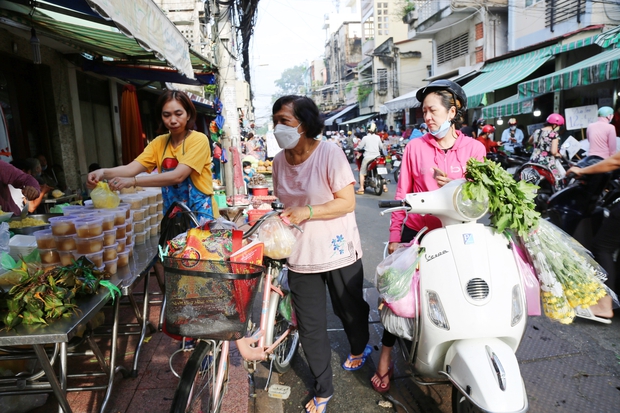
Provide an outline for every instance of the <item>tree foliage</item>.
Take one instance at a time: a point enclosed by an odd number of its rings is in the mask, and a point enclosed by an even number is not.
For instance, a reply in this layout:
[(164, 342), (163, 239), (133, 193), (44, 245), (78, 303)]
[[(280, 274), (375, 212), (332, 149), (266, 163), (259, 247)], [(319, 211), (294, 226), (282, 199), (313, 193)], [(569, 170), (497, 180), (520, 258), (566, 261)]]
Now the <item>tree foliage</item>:
[(307, 69), (305, 65), (301, 64), (287, 69), (282, 72), (281, 77), (274, 82), (278, 89), (276, 91), (272, 98), (273, 101), (282, 96), (294, 94), (299, 95), (303, 95), (306, 93), (304, 82), (305, 73)]

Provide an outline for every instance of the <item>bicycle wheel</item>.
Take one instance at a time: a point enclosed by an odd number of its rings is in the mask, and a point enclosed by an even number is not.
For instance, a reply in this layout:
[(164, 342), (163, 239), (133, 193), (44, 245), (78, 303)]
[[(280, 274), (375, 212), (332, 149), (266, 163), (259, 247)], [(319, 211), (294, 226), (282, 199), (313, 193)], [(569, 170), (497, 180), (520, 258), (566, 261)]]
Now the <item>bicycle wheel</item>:
[[(170, 413), (209, 413), (215, 413), (219, 411), (226, 388), (228, 377), (228, 354), (223, 355), (221, 351), (222, 341), (199, 341), (188, 361), (183, 371), (172, 402)], [(223, 377), (218, 386), (218, 370), (220, 370)]]
[[(289, 328), (290, 324), (278, 311), (278, 307), (280, 300), (280, 295), (275, 292), (271, 292), (270, 299), (265, 336), (266, 347), (277, 341)], [(283, 341), (273, 350), (274, 360), (274, 366), (279, 373), (286, 373), (291, 367), (291, 361), (297, 350), (299, 341), (299, 333), (297, 329), (293, 328)]]

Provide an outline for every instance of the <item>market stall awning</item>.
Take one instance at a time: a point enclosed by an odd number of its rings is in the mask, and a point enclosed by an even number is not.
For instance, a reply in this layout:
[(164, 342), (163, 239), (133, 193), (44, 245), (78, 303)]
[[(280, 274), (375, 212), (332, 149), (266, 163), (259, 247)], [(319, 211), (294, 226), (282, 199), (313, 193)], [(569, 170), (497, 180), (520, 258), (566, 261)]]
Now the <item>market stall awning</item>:
[(339, 125), (346, 125), (359, 123), (364, 121), (372, 117), (377, 115), (376, 111), (375, 113), (374, 111), (373, 113), (360, 116), (342, 123)]
[(607, 48), (612, 46), (620, 42), (620, 25), (615, 28), (600, 34), (596, 38), (595, 43), (603, 48)]
[(148, 51), (152, 51), (159, 57), (166, 60), (170, 65), (192, 80), (194, 75), (191, 63), (188, 41), (164, 13), (162, 9), (152, 0), (86, 0), (92, 9), (105, 19), (113, 21), (120, 31), (132, 38), (143, 48)]
[(463, 87), (468, 97), (468, 108), (474, 108), (486, 103), (486, 93), (493, 92), (497, 90), (517, 83), (531, 74), (546, 62), (553, 57), (553, 47), (547, 47), (538, 50), (485, 65), (481, 70), (481, 74)]
[(530, 97), (567, 89), (594, 84), (606, 81), (620, 78), (620, 49), (612, 49), (600, 53), (578, 63), (545, 76), (519, 84), (518, 89), (518, 93), (520, 97)]
[(482, 118), (494, 118), (512, 116), (522, 114), (532, 113), (533, 109), (533, 97), (525, 97), (519, 98), (518, 93), (508, 98), (482, 108)]
[(391, 100), (385, 102), (384, 105), (387, 109), (387, 113), (391, 113), (396, 112), (407, 109), (419, 107), (421, 103), (417, 100), (416, 96), (417, 88), (405, 94)]
[(85, 60), (82, 65), (83, 70), (92, 72), (112, 77), (123, 79), (153, 81), (173, 83), (186, 84), (198, 86), (211, 84), (215, 84), (215, 75), (212, 73), (195, 73), (195, 79), (189, 79), (172, 69), (161, 67), (151, 67), (135, 66), (124, 64), (116, 64), (112, 62), (105, 62)]
[(328, 118), (324, 121), (325, 126), (332, 126), (336, 119), (338, 119), (342, 117), (347, 113), (354, 109), (358, 106), (358, 104), (354, 104), (347, 107), (346, 107), (337, 113)]

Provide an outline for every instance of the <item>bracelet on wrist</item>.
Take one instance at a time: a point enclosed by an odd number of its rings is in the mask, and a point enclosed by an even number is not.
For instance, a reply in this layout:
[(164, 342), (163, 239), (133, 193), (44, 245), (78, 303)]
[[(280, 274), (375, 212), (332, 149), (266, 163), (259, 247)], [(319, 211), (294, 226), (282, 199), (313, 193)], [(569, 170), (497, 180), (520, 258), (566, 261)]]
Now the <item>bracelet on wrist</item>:
[(309, 216), (308, 220), (310, 220), (313, 216), (313, 209), (311, 205), (309, 204), (305, 205), (308, 207), (309, 211)]

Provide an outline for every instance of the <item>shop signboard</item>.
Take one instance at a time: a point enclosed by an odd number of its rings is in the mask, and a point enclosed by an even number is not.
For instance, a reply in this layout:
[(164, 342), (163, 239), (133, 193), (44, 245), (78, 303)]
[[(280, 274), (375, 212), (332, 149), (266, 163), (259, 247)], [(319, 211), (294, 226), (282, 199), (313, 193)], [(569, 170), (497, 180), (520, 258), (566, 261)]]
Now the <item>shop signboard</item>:
[(588, 106), (583, 106), (565, 109), (565, 114), (566, 130), (575, 130), (585, 128), (591, 123), (596, 122), (598, 117), (597, 113), (598, 111), (598, 105), (586, 105)]

